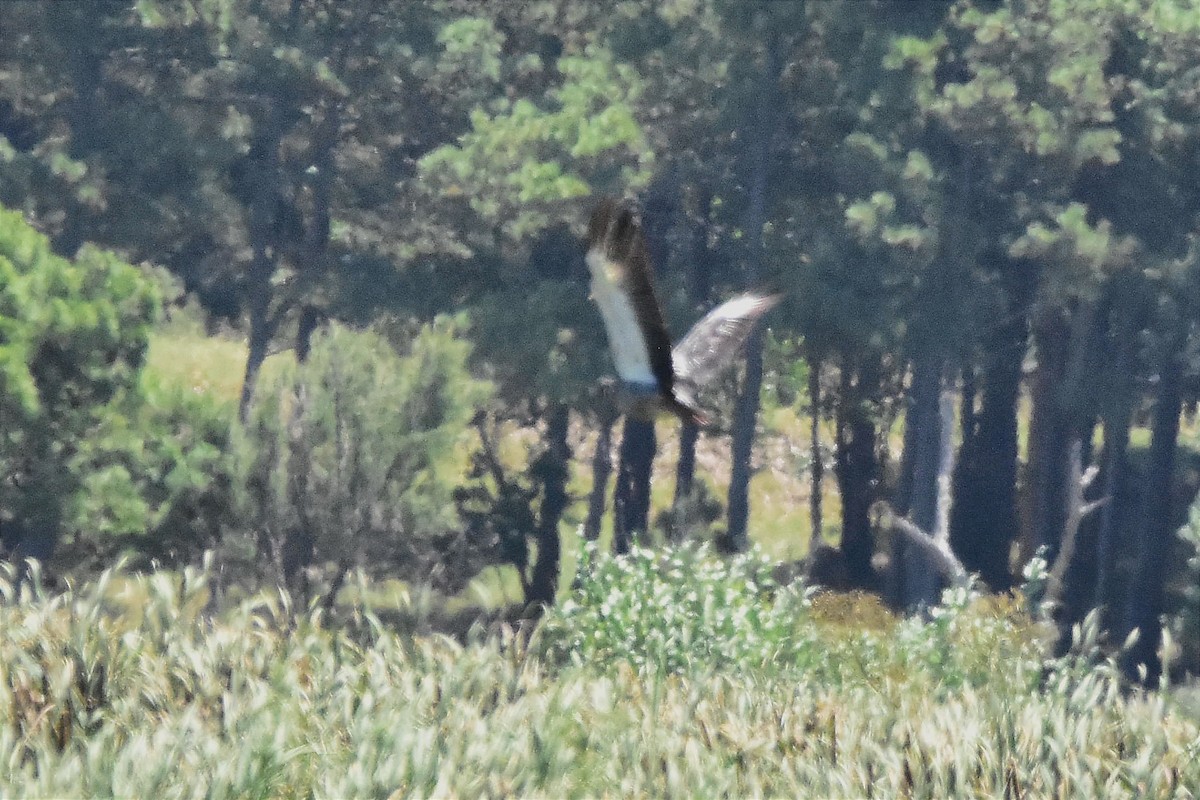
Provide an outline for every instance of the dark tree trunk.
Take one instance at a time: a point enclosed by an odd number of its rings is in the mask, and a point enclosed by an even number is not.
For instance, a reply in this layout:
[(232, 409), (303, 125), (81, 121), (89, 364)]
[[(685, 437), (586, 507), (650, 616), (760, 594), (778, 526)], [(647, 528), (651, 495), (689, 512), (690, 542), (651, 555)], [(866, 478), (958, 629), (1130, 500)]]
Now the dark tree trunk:
[(255, 255), (255, 264), (251, 270), (249, 291), (249, 334), (248, 351), (239, 405), (239, 418), (244, 423), (247, 418), (254, 394), (260, 369), (267, 355), (271, 337), (271, 322), (268, 310), (270, 295), (270, 277), (275, 268), (264, 256)]
[(810, 354), (809, 362), (808, 388), (810, 399), (810, 522), (811, 527), (810, 552), (814, 552), (822, 541), (823, 525), (822, 493), (824, 478), (824, 465), (822, 457), (820, 440), (821, 404), (821, 360), (816, 356)]
[(942, 429), (941, 408), (942, 363), (936, 358), (923, 358), (918, 362), (915, 370), (909, 412), (913, 417), (905, 424), (912, 426), (916, 432), (912, 439), (914, 450), (912, 461), (912, 488), (910, 499), (909, 518), (924, 531), (932, 533), (936, 525), (938, 492), (937, 481), (941, 448), (940, 434)]
[(1164, 589), (1173, 529), (1171, 509), (1172, 485), (1182, 403), (1183, 341), (1181, 337), (1169, 345), (1167, 356), (1161, 370), (1157, 399), (1153, 415), (1151, 440), (1144, 493), (1143, 517), (1138, 539), (1138, 555), (1129, 597), (1128, 628), (1140, 630), (1139, 640), (1125, 655), (1124, 664), (1128, 675), (1135, 677), (1139, 665), (1146, 665), (1146, 685), (1155, 685), (1162, 669), (1157, 652), (1161, 639), (1160, 617), (1164, 611)]
[(249, 184), (254, 187), (248, 210), (248, 230), (253, 255), (247, 278), (249, 333), (248, 353), (239, 406), (239, 418), (245, 423), (253, 397), (260, 368), (266, 357), (274, 326), (270, 313), (271, 281), (276, 269), (278, 256), (278, 229), (281, 204), (279, 150), (280, 132), (272, 115), (268, 113), (260, 123), (248, 159)]
[[(751, 477), (751, 459), (762, 381), (762, 357), (763, 335), (760, 327), (749, 338), (746, 345), (746, 370), (734, 410), (731, 450), (731, 471), (727, 510), (727, 545), (733, 552), (748, 548), (749, 484)], [(763, 230), (766, 220), (766, 199), (770, 166), (770, 152), (776, 118), (773, 107), (777, 99), (778, 72), (776, 42), (772, 35), (765, 44), (765, 60), (756, 111), (747, 221), (749, 236), (749, 252), (746, 265), (746, 280), (750, 286), (756, 285), (760, 277), (763, 246)]]
[[(916, 475), (921, 466), (920, 459), (922, 455), (927, 455), (926, 450), (929, 443), (921, 438), (923, 434), (927, 440), (931, 432), (928, 425), (931, 409), (935, 414), (940, 380), (940, 366), (932, 358), (922, 358), (914, 362), (905, 404), (905, 428), (898, 481), (892, 504), (893, 509), (902, 516), (912, 516)], [(923, 524), (912, 517), (919, 527)]]
[(1069, 326), (1064, 314), (1052, 312), (1052, 316), (1043, 321), (1036, 332), (1038, 367), (1032, 390), (1033, 409), (1030, 430), (1028, 520), (1022, 535), (1022, 561), (1027, 560), (1040, 548), (1046, 547), (1046, 560), (1051, 563), (1055, 560), (1066, 513), (1066, 499), (1070, 445), (1072, 431), (1067, 410), (1065, 384), (1070, 348)]
[(680, 434), (680, 448), (679, 459), (676, 470), (676, 481), (674, 497), (674, 503), (677, 508), (691, 495), (694, 482), (696, 454), (696, 447), (699, 436), (699, 427), (692, 422), (684, 422), (681, 427)]
[(736, 403), (732, 430), (730, 487), (728, 497), (728, 548), (733, 552), (744, 551), (749, 545), (747, 527), (749, 512), (749, 483), (752, 476), (751, 460), (762, 379), (762, 351), (763, 339), (761, 329), (752, 334), (747, 343), (745, 377)]
[(1126, 481), (1127, 456), (1132, 418), (1131, 410), (1127, 408), (1124, 413), (1113, 413), (1104, 420), (1104, 495), (1109, 500), (1101, 510), (1097, 536), (1094, 605), (1102, 611), (1101, 626), (1109, 630), (1119, 618), (1113, 619), (1109, 606), (1112, 599), (1112, 579), (1117, 545), (1119, 510), (1124, 504), (1119, 496)]
[[(712, 191), (706, 188), (700, 191), (697, 210), (699, 218), (692, 230), (690, 240), (690, 271), (688, 288), (691, 304), (697, 308), (704, 308), (708, 304), (711, 293), (710, 253), (708, 247), (708, 215), (712, 200)], [(691, 495), (694, 483), (696, 448), (699, 437), (699, 428), (693, 423), (685, 422), (681, 424), (679, 459), (677, 465), (674, 504), (677, 511), (683, 502)]]
[(966, 427), (954, 479), (954, 502), (951, 519), (951, 545), (967, 569), (978, 574), (993, 590), (1003, 591), (1011, 587), (1010, 552), (1020, 530), (1018, 511), (1018, 408), (1023, 376), (1023, 364), (1028, 349), (1030, 304), (1037, 281), (1037, 268), (1034, 262), (1013, 259), (992, 250), (982, 255), (982, 263), (997, 275), (1003, 287), (1005, 303), (1001, 310), (1003, 321), (985, 343), (980, 372), (973, 379), (979, 402), (978, 413), (971, 402), (973, 424), (968, 435)]
[(1073, 443), (1090, 436), (1094, 426), (1095, 403), (1092, 376), (1101, 369), (1102, 349), (1097, 346), (1097, 321), (1102, 319), (1095, 302), (1078, 303), (1071, 311), (1053, 311), (1043, 318), (1036, 331), (1038, 369), (1033, 392), (1033, 416), (1030, 435), (1030, 515), (1023, 539), (1022, 558), (1027, 558), (1044, 546), (1048, 563), (1056, 561), (1070, 510), (1071, 485), (1071, 455)]
[(599, 539), (602, 519), (606, 506), (607, 487), (612, 470), (612, 433), (618, 417), (615, 407), (600, 411), (598, 423), (599, 427), (596, 446), (592, 462), (593, 485), (589, 496), (588, 511), (584, 526), (584, 536), (589, 542)]
[(560, 551), (559, 523), (568, 503), (567, 486), (571, 453), (568, 438), (570, 413), (567, 404), (555, 403), (548, 412), (547, 447), (538, 464), (543, 490), (537, 532), (538, 551), (528, 586), (527, 602), (548, 605), (554, 603), (558, 586)]
[(1096, 536), (1096, 554), (1093, 605), (1101, 611), (1101, 629), (1116, 630), (1125, 622), (1114, 606), (1113, 576), (1123, 522), (1129, 515), (1122, 510), (1135, 505), (1127, 494), (1130, 490), (1127, 458), (1134, 408), (1138, 395), (1135, 379), (1140, 335), (1143, 325), (1139, 307), (1128, 302), (1120, 282), (1113, 287), (1108, 317), (1110, 328), (1107, 340), (1109, 347), (1115, 351), (1115, 381), (1101, 412), (1103, 431), (1103, 496), (1109, 499), (1100, 512)]
[(656, 436), (653, 422), (635, 419), (627, 416), (624, 425), (614, 499), (614, 534), (613, 545), (614, 553), (627, 553), (634, 537), (644, 535), (648, 527), (648, 515), (650, 503), (650, 481), (653, 459), (656, 449)]
[(844, 367), (838, 416), (836, 444), (836, 471), (842, 502), (842, 532), (841, 549), (845, 558), (848, 580), (856, 587), (872, 588), (876, 582), (871, 563), (873, 552), (873, 538), (870, 521), (870, 507), (875, 499), (878, 467), (875, 449), (876, 435), (872, 398), (878, 387), (877, 366), (868, 355), (859, 367), (857, 376), (852, 378), (852, 371)]
[(306, 305), (301, 313), (297, 328), (295, 351), (297, 364), (306, 363), (311, 347), (311, 340), (313, 335), (319, 327), (322, 317), (322, 312), (314, 306)]

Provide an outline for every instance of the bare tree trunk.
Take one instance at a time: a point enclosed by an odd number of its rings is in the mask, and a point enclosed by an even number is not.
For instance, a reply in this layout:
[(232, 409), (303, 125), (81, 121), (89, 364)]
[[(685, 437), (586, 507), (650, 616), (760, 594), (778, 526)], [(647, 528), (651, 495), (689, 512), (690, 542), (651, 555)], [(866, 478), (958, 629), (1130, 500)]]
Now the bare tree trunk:
[(596, 446), (592, 461), (592, 469), (593, 485), (589, 496), (588, 511), (584, 526), (584, 537), (589, 541), (594, 541), (599, 538), (602, 519), (606, 506), (607, 487), (612, 470), (612, 434), (618, 416), (614, 408), (601, 410), (599, 417), (599, 429)]
[(571, 453), (568, 439), (570, 414), (569, 407), (563, 403), (555, 403), (548, 412), (547, 449), (538, 460), (537, 468), (543, 487), (537, 534), (538, 550), (528, 587), (527, 602), (551, 605), (555, 599), (558, 587), (560, 548), (559, 523), (569, 501), (566, 490)]
[[(727, 511), (728, 515), (727, 536), (728, 547), (735, 552), (748, 548), (749, 485), (751, 474), (751, 458), (761, 391), (763, 333), (761, 328), (756, 328), (747, 341), (745, 374), (734, 410), (731, 450), (731, 472)], [(776, 100), (778, 69), (775, 37), (771, 35), (765, 45), (765, 60), (757, 104), (754, 146), (747, 225), (749, 233), (749, 253), (746, 266), (746, 280), (752, 286), (758, 282), (761, 269), (771, 146), (776, 119), (773, 106)]]
[(280, 132), (273, 112), (266, 112), (260, 122), (248, 157), (250, 180), (255, 189), (248, 211), (248, 229), (253, 255), (248, 275), (249, 335), (248, 352), (239, 405), (239, 419), (246, 421), (261, 366), (265, 360), (275, 324), (270, 314), (271, 280), (275, 272), (279, 253), (277, 227), (281, 201), (279, 151)]
[(1145, 665), (1147, 686), (1156, 683), (1162, 667), (1157, 650), (1162, 637), (1160, 618), (1164, 610), (1165, 580), (1173, 527), (1171, 510), (1172, 487), (1182, 401), (1184, 335), (1180, 333), (1174, 341), (1168, 343), (1160, 374), (1159, 390), (1152, 421), (1152, 432), (1144, 496), (1143, 518), (1138, 543), (1138, 555), (1129, 597), (1128, 628), (1141, 632), (1137, 642), (1125, 655), (1124, 665), (1128, 675), (1135, 676), (1140, 665)]
[[(955, 474), (954, 504), (951, 521), (952, 546), (968, 569), (979, 574), (983, 581), (996, 592), (1011, 588), (1010, 551), (1018, 532), (1017, 489), (1019, 455), (1018, 440), (1018, 406), (1023, 374), (1022, 368), (1028, 345), (1027, 290), (1017, 275), (1010, 277), (1008, 319), (986, 345), (980, 378), (980, 410), (973, 418), (972, 435), (968, 435), (964, 419), (964, 437)], [(1004, 262), (1005, 274), (1016, 269), (1016, 264)], [(967, 403), (964, 386), (964, 408)]]
[[(1068, 470), (1067, 511), (1059, 552), (1050, 570), (1045, 600), (1051, 608), (1059, 608), (1064, 596), (1068, 574), (1074, 561), (1081, 526), (1085, 518), (1095, 510), (1106, 503), (1108, 498), (1085, 503), (1085, 493), (1099, 472), (1095, 465), (1084, 470), (1084, 457), (1081, 439), (1075, 438), (1069, 447)], [(1068, 613), (1063, 616), (1064, 623), (1075, 620), (1076, 614)]]
[(635, 419), (628, 416), (625, 419), (614, 498), (614, 532), (613, 549), (617, 554), (627, 553), (635, 535), (644, 535), (648, 527), (648, 515), (650, 503), (650, 482), (653, 458), (656, 450), (656, 435), (653, 422)]
[[(951, 478), (953, 463), (954, 391), (945, 385), (943, 361), (938, 358), (928, 357), (919, 361), (914, 378), (910, 417), (906, 423), (917, 428), (913, 437), (912, 482), (910, 517), (917, 530), (924, 532), (939, 552), (952, 555), (949, 543), (949, 509), (951, 501)], [(936, 605), (948, 576), (936, 560), (931, 562), (926, 541), (905, 535), (893, 540), (893, 598), (897, 605), (906, 608)]]
[(1022, 535), (1021, 562), (1028, 561), (1039, 548), (1047, 547), (1049, 561), (1056, 559), (1062, 530), (1065, 523), (1068, 455), (1072, 432), (1068, 421), (1064, 386), (1070, 345), (1069, 328), (1064, 315), (1052, 311), (1053, 316), (1039, 325), (1036, 335), (1038, 358), (1038, 368), (1033, 387), (1033, 408), (1030, 432), (1030, 471), (1027, 526)]
[(1124, 497), (1128, 482), (1128, 467), (1127, 458), (1134, 405), (1137, 400), (1136, 361), (1143, 321), (1138, 307), (1127, 302), (1119, 282), (1113, 288), (1107, 318), (1111, 327), (1106, 340), (1110, 348), (1115, 349), (1115, 372), (1117, 381), (1101, 411), (1103, 430), (1104, 496), (1110, 499), (1102, 510), (1097, 533), (1096, 570), (1093, 605), (1101, 611), (1101, 629), (1115, 630), (1125, 623), (1111, 604), (1115, 597), (1112, 588), (1120, 525), (1127, 516), (1120, 510), (1133, 504)]
[(821, 449), (820, 434), (821, 410), (821, 360), (810, 353), (809, 364), (808, 387), (810, 399), (810, 515), (811, 529), (809, 551), (813, 553), (822, 542), (823, 524), (822, 496), (824, 477), (824, 466)]
[(843, 366), (836, 439), (836, 473), (842, 501), (842, 537), (840, 547), (845, 558), (848, 581), (855, 587), (872, 588), (875, 584), (875, 575), (871, 563), (874, 545), (871, 527), (870, 508), (875, 500), (878, 465), (875, 451), (876, 441), (875, 421), (873, 415), (874, 395), (878, 388), (878, 366), (873, 355), (863, 358), (856, 370), (847, 364)]
[(1112, 576), (1116, 551), (1118, 509), (1120, 505), (1118, 498), (1126, 479), (1127, 455), (1131, 423), (1131, 410), (1127, 408), (1124, 414), (1116, 413), (1107, 417), (1104, 422), (1104, 454), (1105, 468), (1104, 495), (1110, 499), (1102, 510), (1097, 538), (1095, 595), (1093, 601), (1096, 608), (1102, 609), (1102, 626), (1108, 629), (1114, 621), (1109, 612), (1109, 604), (1112, 599)]
[[(707, 306), (711, 295), (711, 285), (710, 254), (708, 246), (709, 224), (709, 215), (713, 194), (712, 190), (706, 187), (699, 191), (696, 212), (698, 219), (692, 230), (690, 238), (690, 277), (688, 289), (692, 306), (702, 309)], [(681, 511), (685, 502), (692, 494), (695, 471), (696, 449), (699, 437), (699, 428), (693, 423), (685, 422), (681, 424), (679, 455), (676, 471), (676, 480), (673, 504), (676, 512)]]

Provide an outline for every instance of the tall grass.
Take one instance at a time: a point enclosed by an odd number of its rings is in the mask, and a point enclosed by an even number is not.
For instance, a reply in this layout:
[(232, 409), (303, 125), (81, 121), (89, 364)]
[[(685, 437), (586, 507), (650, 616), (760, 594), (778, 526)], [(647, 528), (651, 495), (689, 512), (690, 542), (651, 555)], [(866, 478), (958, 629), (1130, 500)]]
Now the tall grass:
[(1194, 797), (1200, 782), (1200, 722), (1173, 709), (1168, 693), (1124, 694), (1110, 665), (1080, 655), (1057, 663), (1039, 658), (1033, 629), (1015, 604), (956, 595), (928, 622), (895, 619), (863, 598), (808, 594), (800, 587), (777, 587), (756, 555), (720, 562), (698, 549), (666, 555), (640, 551), (621, 561), (593, 554), (569, 604), (549, 614), (532, 636), (479, 629), (463, 640), (401, 632), (366, 607), (347, 608), (336, 623), (272, 593), (212, 614), (204, 572), (139, 576), (110, 572), (99, 580), (53, 596), (15, 592), (11, 577), (0, 580), (0, 796), (296, 797), (301, 796), (583, 796), (1012, 797)]

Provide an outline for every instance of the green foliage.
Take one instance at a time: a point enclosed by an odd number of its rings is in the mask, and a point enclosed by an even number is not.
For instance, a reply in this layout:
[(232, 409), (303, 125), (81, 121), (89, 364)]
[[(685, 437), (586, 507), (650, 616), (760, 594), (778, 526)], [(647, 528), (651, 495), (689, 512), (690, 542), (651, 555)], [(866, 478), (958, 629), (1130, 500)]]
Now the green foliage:
[[(447, 198), (467, 197), (470, 208), (484, 222), (518, 241), (562, 219), (563, 202), (591, 194), (593, 183), (619, 185), (624, 192), (647, 185), (654, 158), (633, 110), (641, 90), (641, 79), (630, 66), (615, 63), (609, 51), (596, 47), (576, 56), (563, 56), (554, 64), (561, 82), (547, 88), (543, 97), (495, 98), (469, 112), (471, 129), (454, 144), (441, 145), (420, 159), (420, 172), (430, 188)], [(449, 23), (439, 36), (452, 66), (469, 47), (465, 43), (487, 35), (494, 44), (497, 34), (486, 19), (466, 18)], [(493, 52), (491, 58), (477, 54), (470, 80), (497, 80), (500, 67)]]
[[(1006, 685), (1013, 692), (1028, 692), (1040, 681), (1038, 643), (1012, 603), (989, 603), (966, 592), (949, 592), (928, 623), (918, 617), (899, 621), (889, 618), (873, 626), (870, 615), (848, 600), (814, 603), (813, 597), (799, 582), (780, 587), (773, 576), (772, 563), (756, 552), (724, 559), (715, 556), (704, 546), (689, 545), (660, 554), (640, 547), (623, 557), (599, 555), (590, 543), (581, 557), (576, 589), (545, 621), (540, 640), (548, 659), (607, 672), (624, 663), (647, 675), (750, 670), (758, 674), (782, 674), (832, 687), (869, 686), (883, 691), (895, 682), (939, 697), (970, 687)], [(993, 654), (1005, 652), (1005, 668), (997, 670)], [(838, 601), (849, 607), (847, 614), (837, 607)]]
[(228, 523), (230, 494), (229, 463), (226, 451), (235, 409), (230, 402), (181, 386), (147, 370), (142, 372), (136, 391), (107, 411), (92, 435), (80, 443), (68, 466), (81, 485), (65, 508), (63, 559), (75, 566), (104, 566), (112, 562), (117, 552), (125, 551), (136, 558), (134, 565), (151, 560), (167, 566), (197, 561), (201, 552), (217, 546), (222, 526)]
[(469, 556), (469, 542), (448, 546), (456, 527), (452, 493), (461, 478), (464, 435), (477, 407), (488, 398), (488, 385), (472, 378), (465, 367), (470, 345), (461, 337), (462, 319), (440, 318), (416, 334), (398, 354), (380, 333), (353, 331), (336, 325), (316, 336), (309, 360), (265, 386), (246, 425), (234, 435), (234, 468), (238, 524), (250, 537), (254, 557), (275, 565), (283, 578), (290, 578), (288, 564), (296, 549), (313, 551), (299, 556), (297, 568), (327, 562), (409, 577), (432, 579), (431, 567), (441, 558), (456, 578), (455, 559)]
[[(1109, 670), (1082, 675), (1052, 667), (1043, 686), (1013, 682), (1014, 652), (966, 627), (958, 638), (931, 632), (929, 642), (955, 650), (951, 658), (989, 664), (991, 680), (934, 692), (924, 672), (889, 673), (887, 658), (891, 650), (908, 650), (913, 641), (887, 625), (863, 628), (863, 607), (848, 598), (834, 598), (823, 617), (819, 595), (794, 627), (818, 629), (821, 644), (870, 639), (878, 649), (847, 645), (827, 656), (850, 680), (830, 684), (824, 677), (729, 661), (717, 670), (698, 662), (674, 674), (632, 669), (623, 660), (579, 665), (549, 663), (539, 656), (539, 633), (528, 648), (506, 632), (460, 644), (445, 637), (399, 634), (369, 609), (355, 610), (346, 628), (331, 627), (322, 612), (298, 612), (275, 593), (210, 616), (206, 573), (188, 569), (181, 575), (130, 576), (117, 571), (62, 595), (16, 595), (10, 577), (0, 577), (0, 756), (9, 767), (0, 773), (0, 794), (7, 796), (279, 797), (284, 796), (602, 796), (900, 796), (916, 798), (1031, 796), (1178, 798), (1200, 783), (1200, 723), (1174, 710), (1160, 695), (1123, 695)], [(949, 612), (955, 619), (976, 614), (998, 628), (1019, 628), (1019, 619), (978, 609)], [(748, 592), (734, 587), (757, 572), (747, 563), (730, 574), (734, 597)], [(748, 637), (726, 627), (735, 651)], [(584, 624), (590, 619), (578, 614), (550, 625)], [(719, 639), (704, 646), (711, 654), (721, 649)]]
[[(111, 413), (110, 404), (120, 404), (135, 389), (151, 326), (159, 313), (160, 297), (156, 284), (137, 269), (106, 252), (89, 246), (81, 249), (73, 263), (52, 253), (47, 238), (31, 228), (17, 213), (0, 208), (0, 416), (5, 422), (0, 446), (0, 513), (8, 524), (51, 543), (56, 535), (64, 507), (79, 500), (73, 496), (82, 489), (83, 467), (78, 460)], [(37, 550), (42, 557), (49, 555), (45, 543)], [(8, 547), (18, 544), (5, 538)]]
[(707, 548), (690, 545), (660, 553), (636, 546), (627, 557), (616, 558), (598, 554), (594, 543), (588, 543), (579, 560), (576, 592), (553, 611), (542, 632), (550, 657), (579, 665), (614, 665), (619, 659), (650, 672), (674, 673), (689, 669), (762, 667), (791, 660), (784, 648), (796, 646), (791, 637), (807, 597), (799, 586), (780, 589), (771, 577), (771, 564), (757, 552), (724, 560), (710, 553)]

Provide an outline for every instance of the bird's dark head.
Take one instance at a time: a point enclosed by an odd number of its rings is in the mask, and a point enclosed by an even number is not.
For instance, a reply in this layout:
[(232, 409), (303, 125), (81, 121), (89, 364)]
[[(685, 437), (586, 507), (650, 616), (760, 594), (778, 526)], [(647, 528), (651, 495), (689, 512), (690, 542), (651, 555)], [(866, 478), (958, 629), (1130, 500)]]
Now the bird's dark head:
[(611, 197), (604, 197), (599, 201), (590, 218), (587, 239), (587, 248), (591, 250), (601, 245), (613, 256), (619, 255), (614, 250), (628, 245), (637, 229), (638, 222), (636, 213), (629, 204)]

